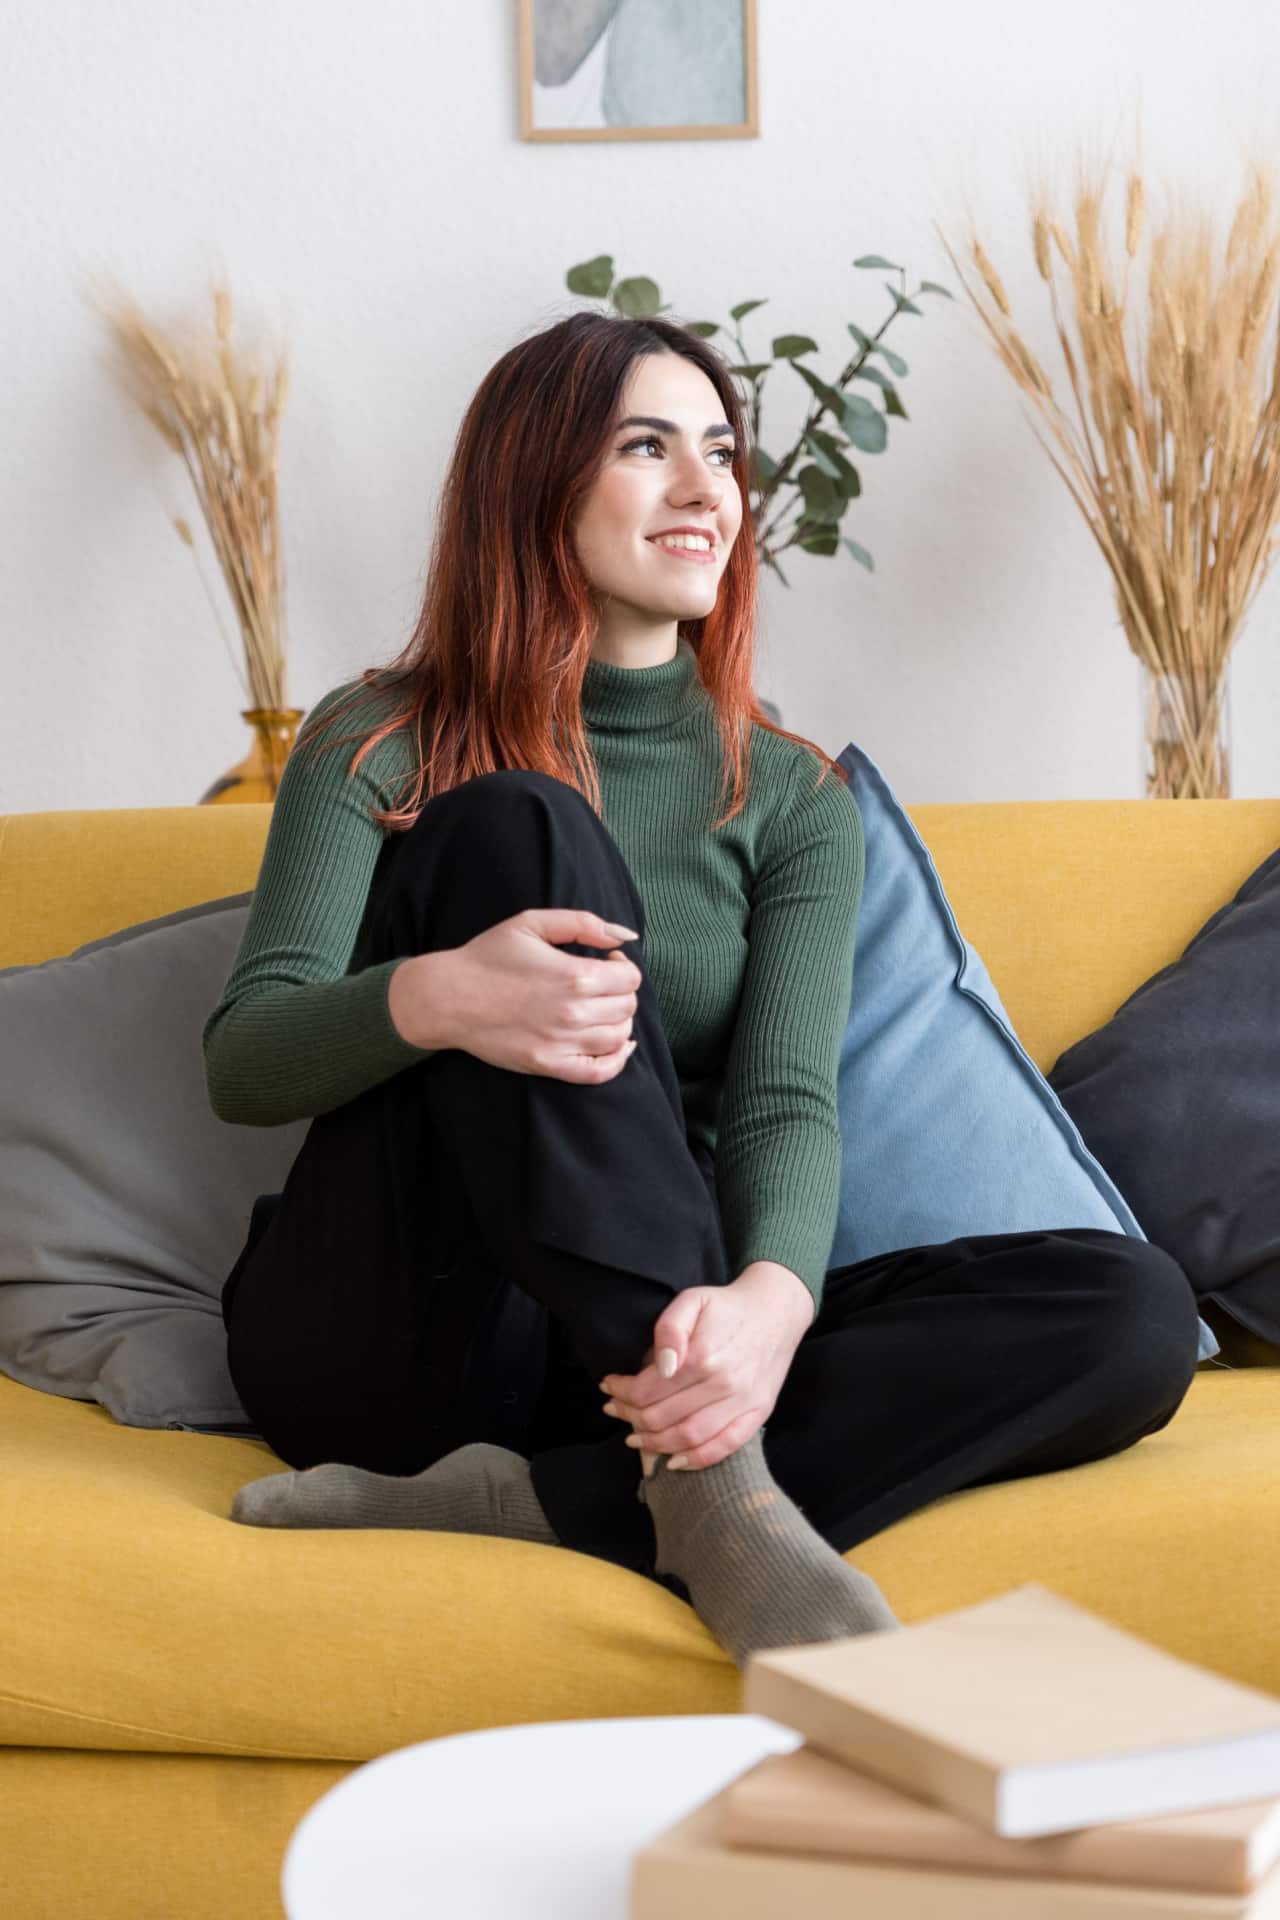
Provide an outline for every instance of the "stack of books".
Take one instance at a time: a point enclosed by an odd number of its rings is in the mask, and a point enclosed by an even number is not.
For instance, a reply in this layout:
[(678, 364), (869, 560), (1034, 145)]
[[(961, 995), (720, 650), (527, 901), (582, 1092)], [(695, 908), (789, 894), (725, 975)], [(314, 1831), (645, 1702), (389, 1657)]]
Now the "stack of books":
[(1036, 1583), (911, 1627), (754, 1654), (743, 1672), (742, 1706), (803, 1734), (803, 1746), (764, 1758), (648, 1843), (631, 1861), (629, 1920), (958, 1920), (1280, 1920), (1280, 1699), (1170, 1655)]

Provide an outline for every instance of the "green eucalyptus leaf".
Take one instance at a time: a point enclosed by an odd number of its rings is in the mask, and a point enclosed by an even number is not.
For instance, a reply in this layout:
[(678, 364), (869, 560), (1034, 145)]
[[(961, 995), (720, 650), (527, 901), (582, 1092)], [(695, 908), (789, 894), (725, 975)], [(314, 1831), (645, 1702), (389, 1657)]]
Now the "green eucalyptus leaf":
[(832, 491), (830, 502), (824, 511), (818, 511), (815, 504), (812, 516), (816, 519), (833, 521), (839, 519), (849, 504), (855, 490), (846, 486), (844, 476), (838, 473), (834, 476), (825, 476), (825, 469), (821, 469)]
[(774, 338), (771, 349), (775, 359), (791, 359), (805, 352), (817, 351), (817, 343), (808, 336), (796, 334), (787, 334)]
[(805, 500), (804, 520), (825, 521), (838, 516), (844, 504), (832, 480), (815, 465), (809, 463), (799, 470), (796, 479)]
[(759, 488), (769, 483), (777, 471), (778, 463), (771, 458), (763, 448), (757, 445), (750, 450), (749, 459), (749, 472), (751, 476), (751, 484)]
[(802, 551), (821, 556), (829, 556), (835, 553), (840, 543), (840, 538), (834, 527), (815, 527), (798, 532), (796, 542)]
[(843, 425), (852, 443), (863, 453), (881, 453), (887, 443), (887, 426), (884, 416), (875, 408), (858, 397), (850, 395), (845, 397)]
[(923, 311), (906, 296), (891, 287), (888, 283), (884, 283), (887, 291), (895, 301), (898, 310), (909, 312), (920, 315)]
[(766, 549), (760, 556), (764, 564), (770, 567), (779, 577), (783, 585), (789, 588), (789, 583), (774, 554)]
[(841, 471), (814, 432), (810, 431), (804, 435), (804, 444), (811, 453), (818, 468), (833, 481), (839, 481)]
[(840, 460), (840, 449), (848, 442), (842, 442), (831, 432), (815, 425), (808, 430), (808, 438), (818, 443), (828, 458), (834, 462)]
[(807, 441), (811, 443), (816, 441), (837, 471), (839, 485), (846, 498), (857, 498), (861, 493), (861, 483), (859, 473), (844, 457), (842, 446), (847, 444), (839, 441), (832, 435), (815, 426), (808, 432)]
[(877, 349), (883, 356), (894, 373), (900, 377), (906, 376), (909, 370), (907, 362), (900, 356), (879, 342)]
[(859, 561), (869, 572), (874, 572), (874, 562), (872, 557), (866, 549), (846, 536), (842, 536), (842, 542), (849, 550), (855, 559)]
[(882, 256), (873, 254), (860, 257), (852, 263), (857, 268), (866, 269), (874, 268), (903, 271), (901, 267)]
[(764, 299), (758, 299), (745, 301), (730, 309), (731, 316), (735, 321), (739, 320), (754, 309), (768, 302)]
[(842, 418), (844, 398), (840, 391), (829, 384), (798, 360), (792, 360), (788, 362), (823, 403), (834, 412), (837, 418)]
[(905, 419), (909, 418), (892, 383), (878, 369), (867, 367), (857, 369), (853, 377), (867, 379), (878, 385), (885, 394), (884, 413)]
[(684, 323), (686, 330), (701, 338), (710, 338), (720, 331), (720, 323), (705, 321), (688, 321)]
[(750, 363), (734, 364), (729, 367), (730, 372), (739, 374), (754, 381), (758, 377), (771, 369), (774, 363), (770, 361), (761, 363)]
[(604, 254), (572, 267), (566, 275), (566, 286), (573, 292), (592, 297), (602, 298), (608, 296), (613, 279), (614, 262), (612, 256)]
[(612, 301), (618, 312), (629, 318), (650, 318), (660, 310), (660, 291), (655, 282), (645, 276), (635, 276), (618, 282), (612, 292)]
[(871, 454), (883, 452), (887, 443), (887, 426), (883, 416), (877, 414), (868, 417), (856, 426), (849, 427), (850, 437), (856, 447), (862, 452)]
[(954, 295), (946, 286), (930, 281), (922, 282), (918, 291), (927, 291), (940, 293), (946, 297), (954, 299)]

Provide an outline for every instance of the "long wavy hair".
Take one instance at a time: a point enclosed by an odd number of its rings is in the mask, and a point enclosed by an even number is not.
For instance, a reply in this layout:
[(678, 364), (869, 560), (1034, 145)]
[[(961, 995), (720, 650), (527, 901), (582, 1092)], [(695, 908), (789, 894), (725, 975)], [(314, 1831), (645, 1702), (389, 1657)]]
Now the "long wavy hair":
[(484, 377), (462, 420), (439, 502), (432, 560), (424, 600), (412, 637), (389, 666), (365, 668), (352, 695), (303, 728), (293, 751), (305, 750), (373, 685), (393, 696), (383, 719), (328, 743), (361, 741), (347, 774), (388, 734), (413, 728), (417, 758), (402, 805), (370, 812), (387, 833), (410, 829), (428, 799), (483, 773), (506, 768), (540, 769), (572, 785), (602, 813), (598, 773), (581, 712), (581, 691), (599, 621), (592, 588), (570, 537), (575, 517), (605, 462), (629, 370), (640, 355), (675, 351), (699, 366), (716, 390), (737, 441), (731, 468), (742, 499), (742, 520), (709, 615), (676, 623), (696, 655), (698, 674), (714, 705), (722, 744), (723, 785), (733, 802), (712, 827), (722, 826), (742, 809), (747, 792), (752, 724), (808, 747), (826, 770), (848, 783), (847, 772), (814, 742), (771, 723), (753, 693), (757, 565), (747, 469), (747, 421), (727, 365), (705, 339), (670, 321), (577, 312), (509, 349)]

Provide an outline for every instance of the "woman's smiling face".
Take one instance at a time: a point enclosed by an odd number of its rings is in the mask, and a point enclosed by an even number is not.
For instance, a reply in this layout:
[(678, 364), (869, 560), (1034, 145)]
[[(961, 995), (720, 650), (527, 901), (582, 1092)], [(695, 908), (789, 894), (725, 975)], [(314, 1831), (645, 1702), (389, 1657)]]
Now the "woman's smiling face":
[[(742, 521), (742, 499), (732, 468), (734, 437), (715, 387), (699, 367), (678, 352), (647, 353), (632, 364), (602, 469), (573, 525), (576, 550), (601, 604), (600, 628), (592, 653), (620, 664), (642, 667), (674, 656), (677, 621), (702, 617), (713, 609), (724, 567)], [(655, 542), (655, 534), (678, 525), (704, 530), (712, 542), (710, 553), (671, 552)]]

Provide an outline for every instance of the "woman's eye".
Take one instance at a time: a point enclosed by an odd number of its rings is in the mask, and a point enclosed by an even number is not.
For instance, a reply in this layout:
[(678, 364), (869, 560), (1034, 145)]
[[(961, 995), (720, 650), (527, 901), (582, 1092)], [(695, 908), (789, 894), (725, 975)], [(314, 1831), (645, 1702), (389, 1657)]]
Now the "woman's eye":
[[(660, 447), (662, 443), (657, 437), (650, 435), (626, 444), (622, 450), (626, 452), (641, 447), (653, 445)], [(726, 458), (725, 464), (731, 466), (734, 455), (734, 449), (727, 445), (713, 448), (712, 452), (724, 454)]]

